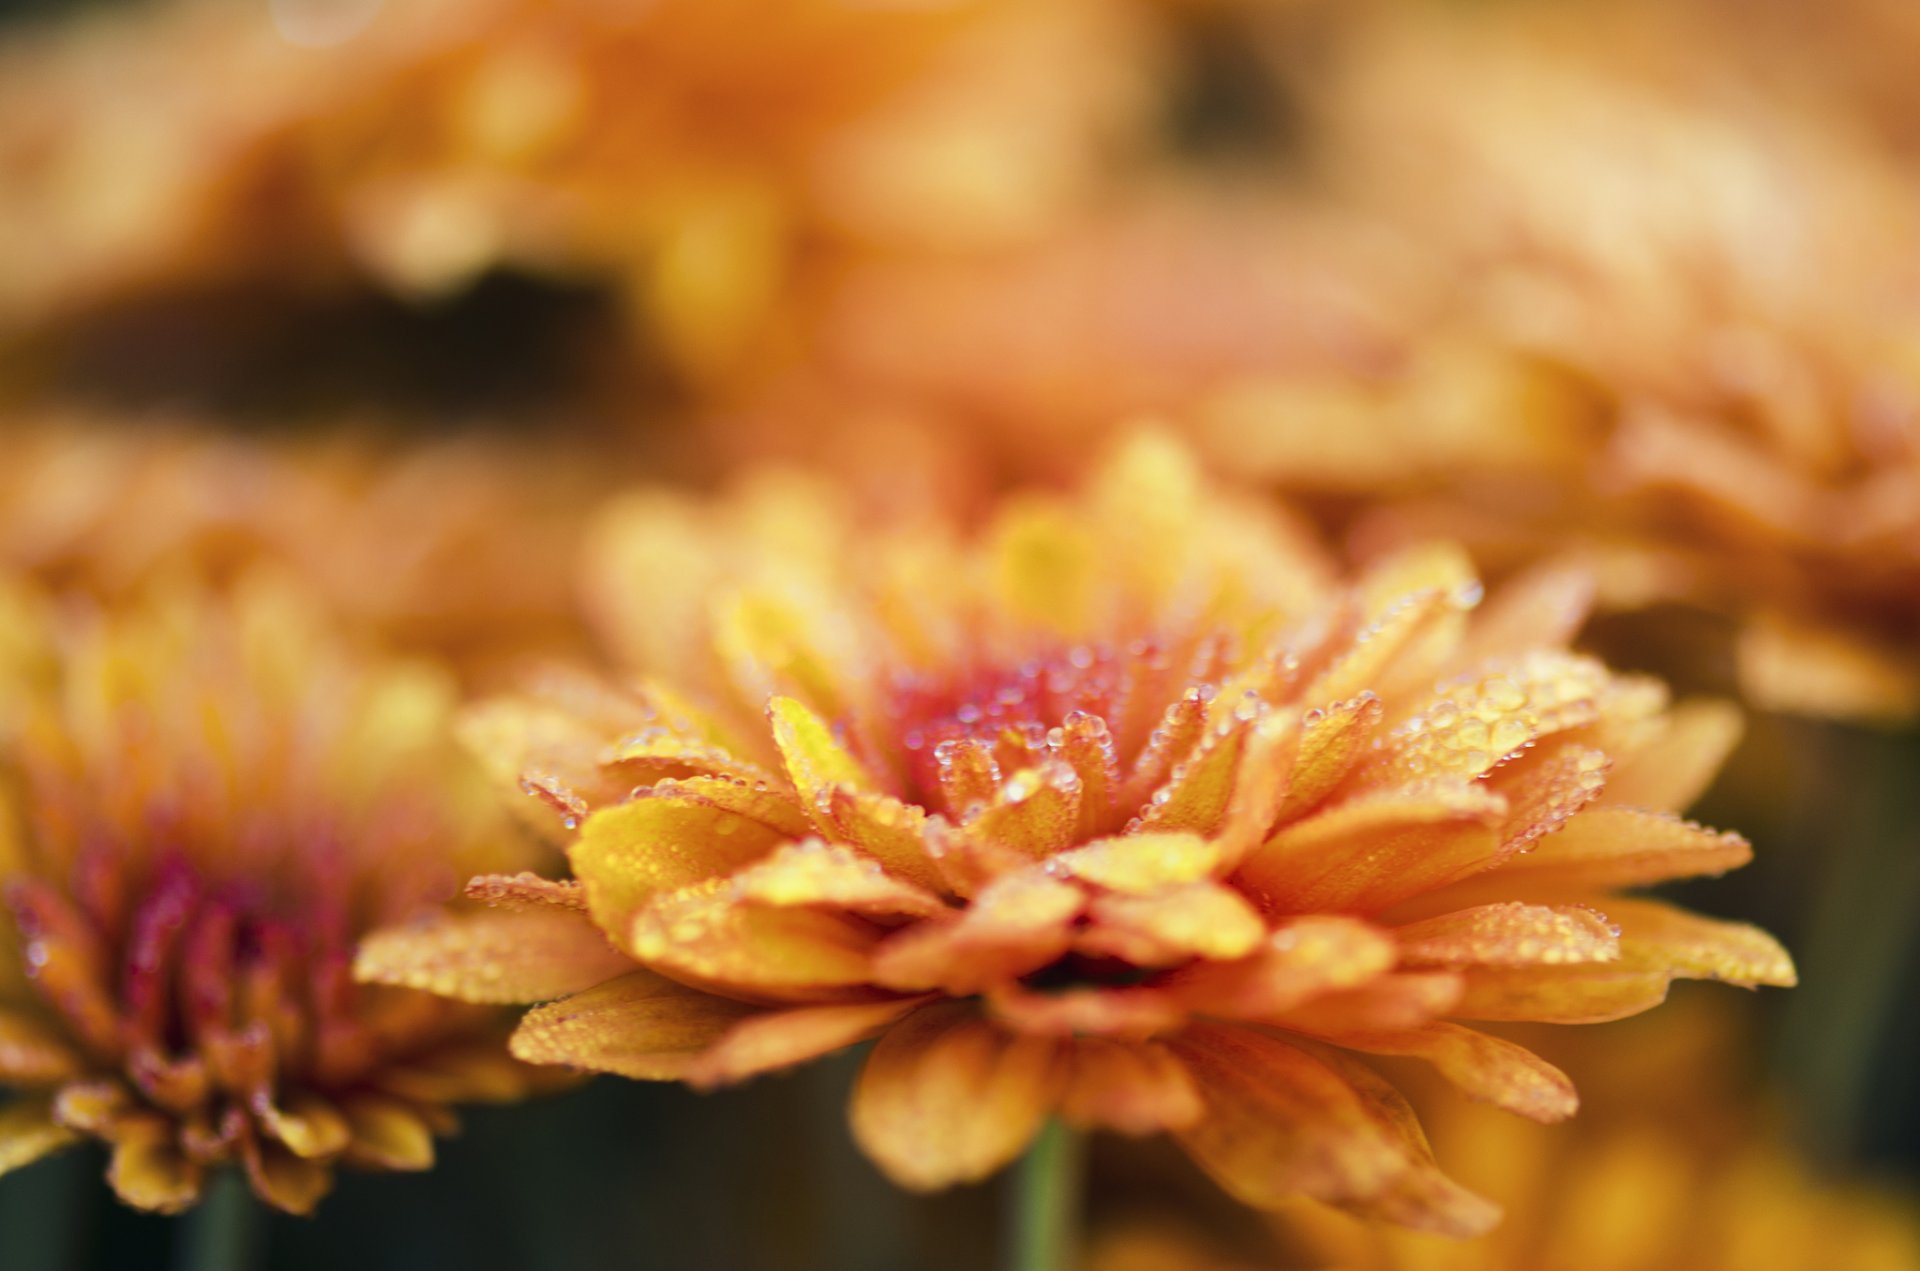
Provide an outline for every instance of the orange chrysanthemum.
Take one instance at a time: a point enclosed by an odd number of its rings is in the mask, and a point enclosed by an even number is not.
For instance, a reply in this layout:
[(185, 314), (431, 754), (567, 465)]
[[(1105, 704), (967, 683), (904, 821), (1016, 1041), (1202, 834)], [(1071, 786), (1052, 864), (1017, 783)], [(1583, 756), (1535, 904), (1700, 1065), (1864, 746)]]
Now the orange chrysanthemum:
[(1569, 1115), (1576, 1099), (1564, 1076), (1471, 1020), (1607, 1020), (1656, 1005), (1676, 975), (1790, 984), (1792, 964), (1768, 936), (1613, 890), (1744, 863), (1747, 844), (1672, 816), (1710, 776), (1737, 726), (1721, 704), (1670, 707), (1657, 683), (1617, 676), (1563, 645), (1584, 611), (1581, 579), (1539, 575), (1474, 613), (1480, 590), (1458, 553), (1438, 546), (1399, 557), (1341, 585), (1305, 538), (1271, 513), (1206, 488), (1179, 449), (1147, 439), (1125, 449), (1078, 498), (1016, 498), (972, 541), (943, 527), (853, 528), (805, 485), (764, 484), (733, 508), (640, 496), (608, 518), (595, 585), (622, 651), (646, 676), (624, 694), (565, 689), (482, 712), (473, 738), (567, 819), (575, 881), (480, 878), (470, 890), (502, 909), (377, 936), (362, 951), (361, 976), (481, 1000), (553, 1001), (527, 1014), (512, 1043), (524, 1060), (716, 1086), (877, 1037), (851, 1103), (856, 1139), (902, 1185), (928, 1189), (982, 1177), (1016, 1156), (1048, 1116), (1133, 1133), (1168, 1131), (1235, 1196), (1263, 1207), (1303, 1194), (1408, 1225), (1461, 1234), (1485, 1229), (1497, 1212), (1440, 1174), (1410, 1109), (1360, 1055), (1420, 1056), (1475, 1095), (1545, 1121)]
[(359, 934), (445, 898), (466, 871), (514, 860), (485, 788), (446, 741), (450, 687), (429, 671), (364, 665), (319, 631), (292, 593), (258, 580), (242, 584), (229, 609), (190, 592), (110, 615), (66, 608), (22, 587), (5, 592), (0, 621), (0, 1060), (0, 1171), (82, 1139), (110, 1145), (109, 1181), (126, 1203), (171, 1212), (194, 1204), (211, 1169), (238, 1162), (258, 1195), (280, 1209), (307, 1213), (329, 1188), (336, 1164), (378, 1169), (426, 1169), (456, 1101), (513, 1099), (545, 1079), (504, 1054), (499, 1016), (480, 1008), (351, 981), (349, 966)]

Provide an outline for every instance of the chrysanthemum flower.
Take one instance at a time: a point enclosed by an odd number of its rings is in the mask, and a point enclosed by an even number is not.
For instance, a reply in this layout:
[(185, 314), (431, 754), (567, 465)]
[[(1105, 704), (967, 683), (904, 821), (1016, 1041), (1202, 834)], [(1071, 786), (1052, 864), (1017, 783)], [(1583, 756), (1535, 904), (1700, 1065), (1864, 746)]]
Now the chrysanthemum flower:
[(1672, 816), (1712, 773), (1737, 727), (1721, 704), (1669, 707), (1663, 691), (1564, 648), (1585, 594), (1578, 578), (1540, 575), (1475, 611), (1481, 591), (1456, 551), (1430, 547), (1338, 583), (1305, 538), (1271, 513), (1206, 487), (1178, 448), (1146, 439), (1123, 450), (1080, 496), (1015, 498), (978, 534), (847, 526), (802, 486), (766, 485), (730, 508), (638, 497), (610, 518), (595, 581), (630, 661), (647, 674), (623, 695), (557, 691), (480, 715), (472, 733), (571, 825), (573, 881), (481, 878), (470, 889), (500, 910), (376, 936), (357, 965), (361, 976), (481, 1000), (542, 1001), (514, 1034), (513, 1053), (532, 1061), (715, 1087), (876, 1038), (851, 1101), (855, 1138), (894, 1180), (916, 1189), (980, 1179), (1018, 1155), (1047, 1117), (1132, 1133), (1168, 1132), (1238, 1199), (1266, 1207), (1300, 1193), (1410, 1226), (1464, 1234), (1486, 1228), (1497, 1211), (1442, 1176), (1406, 1103), (1363, 1056), (1415, 1055), (1476, 1096), (1546, 1121), (1574, 1111), (1567, 1079), (1523, 1049), (1471, 1026), (1483, 1020), (1599, 1021), (1653, 1007), (1676, 975), (1790, 984), (1791, 963), (1766, 935), (1614, 890), (1744, 863), (1747, 843)]
[[(1899, 720), (1920, 713), (1920, 519), (1920, 386), (1910, 270), (1920, 236), (1906, 164), (1806, 62), (1802, 49), (1746, 38), (1710, 7), (1628, 4), (1604, 10), (1392, 11), (1348, 46), (1320, 116), (1334, 123), (1323, 144), (1353, 199), (1427, 258), (1423, 332), (1403, 371), (1347, 385), (1343, 412), (1299, 412), (1300, 393), (1216, 419), (1215, 444), (1289, 484), (1341, 449), (1323, 444), (1329, 420), (1375, 419), (1351, 432), (1397, 438), (1394, 421), (1435, 391), (1416, 373), (1443, 354), (1478, 380), (1453, 444), (1392, 475), (1431, 498), (1392, 504), (1364, 530), (1370, 543), (1443, 535), (1466, 541), (1484, 567), (1500, 573), (1546, 551), (1580, 552), (1597, 565), (1606, 606), (1633, 610), (1668, 601), (1736, 619), (1745, 687), (1762, 704), (1809, 712)], [(1371, 462), (1351, 463), (1354, 486), (1377, 491), (1391, 483)], [(1675, 54), (1704, 47), (1723, 50), (1712, 60)], [(1361, 460), (1398, 447), (1353, 447)], [(1513, 446), (1516, 420), (1532, 449)]]
[(114, 613), (59, 608), (42, 593), (10, 587), (0, 612), (0, 1026), (0, 1167), (10, 1170), (79, 1140), (102, 1140), (112, 1151), (107, 1180), (129, 1205), (171, 1213), (194, 1204), (212, 1170), (237, 1164), (261, 1198), (282, 1210), (308, 1212), (329, 1188), (336, 1165), (416, 1171), (432, 1164), (434, 1135), (453, 1128), (452, 1102), (513, 1099), (544, 1080), (505, 1054), (501, 1019), (481, 1008), (351, 981), (350, 962), (360, 934), (444, 899), (466, 872), (519, 860), (483, 786), (447, 741), (450, 688), (429, 671), (363, 663), (319, 628), (292, 592), (258, 580), (241, 585), (229, 607), (187, 591)]
[[(495, 268), (603, 288), (631, 311), (633, 331), (659, 361), (694, 379), (728, 369), (767, 333), (802, 257), (831, 243), (937, 244), (1030, 232), (1078, 194), (1113, 116), (1127, 114), (1138, 63), (1123, 9), (1068, 0), (955, 0), (897, 5), (818, 0), (774, 6), (718, 0), (632, 6), (511, 0), (400, 0), (364, 10), (360, 30), (323, 5), (256, 6), (186, 0), (149, 11), (101, 15), (0, 50), (0, 166), (10, 197), (0, 208), (0, 246), (12, 266), (0, 280), (0, 335), (33, 330), (133, 298), (246, 286), (300, 300), (362, 282), (407, 298), (452, 295)], [(203, 72), (222, 67), (218, 92)]]

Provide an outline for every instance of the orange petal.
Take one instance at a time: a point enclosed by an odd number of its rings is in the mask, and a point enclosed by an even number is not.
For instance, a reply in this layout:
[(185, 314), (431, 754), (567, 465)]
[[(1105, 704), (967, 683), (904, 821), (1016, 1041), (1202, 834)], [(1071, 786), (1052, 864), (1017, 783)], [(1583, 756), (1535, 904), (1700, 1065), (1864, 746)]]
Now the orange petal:
[(875, 962), (875, 981), (891, 987), (915, 991), (938, 987), (954, 994), (969, 994), (1040, 969), (1068, 952), (1074, 924), (1088, 902), (1081, 889), (1033, 869), (1000, 877), (986, 887), (960, 915), (951, 921), (927, 922), (894, 934), (882, 944)]
[(1201, 740), (1207, 726), (1208, 700), (1200, 689), (1190, 688), (1169, 706), (1139, 753), (1116, 795), (1116, 807), (1127, 812), (1142, 810), (1149, 797), (1164, 784), (1178, 763), (1191, 753)]
[(365, 937), (355, 958), (354, 973), (358, 980), (404, 986), (471, 1002), (527, 1004), (565, 996), (632, 970), (632, 960), (612, 947), (584, 912), (548, 907), (438, 914), (429, 921), (382, 930)]
[(1261, 949), (1248, 957), (1231, 963), (1203, 963), (1170, 974), (1159, 982), (1192, 1009), (1236, 1018), (1261, 1019), (1280, 1014), (1316, 996), (1364, 984), (1392, 968), (1398, 949), (1387, 934), (1356, 920), (1326, 916), (1297, 918), (1277, 926)]
[(1568, 645), (1579, 631), (1594, 603), (1597, 587), (1592, 571), (1582, 566), (1550, 563), (1521, 574), (1497, 589), (1475, 615), (1461, 655), (1462, 663), (1471, 664), (1536, 648), (1558, 648)]
[(1665, 717), (1662, 732), (1649, 743), (1626, 754), (1617, 756), (1603, 797), (1606, 803), (1678, 813), (1690, 805), (1707, 789), (1740, 738), (1744, 725), (1739, 710), (1731, 703), (1718, 700), (1701, 700), (1679, 703)]
[(1018, 1157), (1056, 1102), (1064, 1075), (1057, 1042), (1008, 1035), (987, 1021), (969, 1004), (943, 1002), (921, 1008), (883, 1035), (868, 1058), (853, 1091), (849, 1117), (859, 1146), (897, 1183), (914, 1191), (927, 1191), (983, 1178)]
[(531, 1088), (548, 1083), (550, 1077), (516, 1060), (497, 1038), (488, 1036), (478, 1041), (456, 1042), (381, 1071), (372, 1081), (380, 1090), (414, 1102), (427, 1109), (454, 1103), (477, 1102), (509, 1102), (525, 1096)]
[(1542, 906), (1508, 902), (1462, 910), (1395, 928), (1403, 965), (1440, 967), (1557, 965), (1616, 961), (1621, 953), (1616, 929), (1598, 912), (1582, 906)]
[(1269, 1023), (1323, 1036), (1351, 1032), (1418, 1028), (1453, 1010), (1463, 991), (1463, 978), (1456, 972), (1419, 971), (1385, 974), (1356, 987), (1325, 993), (1271, 1016)]
[(1482, 870), (1501, 858), (1498, 828), (1507, 811), (1505, 802), (1476, 784), (1434, 783), (1364, 795), (1284, 828), (1245, 860), (1237, 878), (1268, 912), (1372, 912)]
[(594, 921), (618, 943), (626, 939), (636, 915), (654, 896), (728, 873), (760, 857), (792, 836), (781, 829), (696, 797), (644, 797), (604, 809), (589, 817), (568, 853), (575, 875), (581, 879)]
[(1073, 769), (1081, 780), (1080, 823), (1074, 839), (1085, 841), (1109, 829), (1114, 821), (1120, 780), (1117, 752), (1106, 720), (1095, 714), (1076, 710), (1068, 713), (1060, 727), (1055, 750), (1059, 758)]
[(342, 1099), (341, 1110), (351, 1130), (351, 1138), (342, 1159), (358, 1168), (397, 1171), (418, 1171), (430, 1168), (434, 1158), (433, 1131), (415, 1106), (404, 1100), (374, 1093), (360, 1093)]
[(757, 1008), (690, 989), (647, 971), (637, 971), (570, 998), (529, 1011), (510, 1040), (511, 1054), (526, 1063), (565, 1065), (646, 1080), (678, 1080), (685, 1076), (700, 1055)]
[[(1219, 828), (1241, 784), (1240, 767), (1248, 753), (1258, 716), (1242, 719), (1229, 715), (1217, 728), (1204, 733), (1187, 756), (1172, 767), (1163, 783), (1152, 792), (1133, 828), (1143, 832), (1191, 832), (1212, 836)], [(1249, 708), (1264, 713), (1267, 708), (1255, 701)], [(1273, 755), (1263, 752), (1258, 758), (1270, 762)]]
[(1503, 852), (1514, 853), (1526, 851), (1541, 838), (1559, 829), (1568, 819), (1603, 796), (1612, 762), (1604, 751), (1580, 745), (1566, 745), (1552, 751), (1538, 752), (1499, 769), (1486, 784), (1508, 802), (1510, 809), (1502, 839)]
[(1717, 874), (1745, 864), (1751, 857), (1751, 846), (1737, 834), (1716, 832), (1668, 814), (1603, 806), (1591, 808), (1569, 819), (1560, 830), (1544, 837), (1530, 852), (1509, 857), (1489, 883), (1498, 886), (1522, 881), (1529, 889), (1570, 886), (1595, 889), (1639, 885), (1704, 874)]
[(1791, 957), (1772, 936), (1754, 926), (1705, 918), (1656, 901), (1607, 898), (1607, 916), (1620, 924), (1622, 965), (1635, 969), (1661, 971), (1679, 978), (1713, 979), (1749, 987), (1760, 985), (1791, 987), (1798, 981)]
[(1344, 653), (1303, 691), (1299, 700), (1309, 703), (1335, 703), (1367, 693), (1385, 697), (1396, 687), (1429, 678), (1458, 639), (1463, 616), (1452, 593), (1437, 588), (1404, 595), (1370, 618), (1369, 625), (1355, 635)]
[(872, 954), (881, 932), (869, 922), (838, 912), (813, 908), (778, 907), (748, 903), (740, 895), (732, 879), (715, 879), (654, 898), (635, 918), (628, 940), (637, 960), (684, 981), (770, 1001), (818, 1000), (870, 981)]
[(114, 1143), (107, 1173), (108, 1182), (120, 1199), (133, 1208), (160, 1213), (180, 1213), (200, 1198), (204, 1175), (202, 1167), (185, 1156), (168, 1126), (158, 1121), (127, 1126)]
[(1154, 986), (1109, 987), (1079, 986), (1056, 990), (1036, 990), (1012, 981), (991, 987), (985, 994), (989, 1015), (1018, 1033), (1055, 1037), (1109, 1037), (1143, 1039), (1178, 1028), (1189, 1014), (1180, 997)]
[(78, 1140), (79, 1134), (53, 1120), (49, 1099), (42, 1097), (17, 1099), (0, 1108), (0, 1175), (25, 1166)]
[(813, 839), (777, 848), (771, 855), (732, 876), (733, 895), (742, 901), (777, 907), (819, 905), (869, 915), (928, 917), (947, 912), (948, 906), (935, 895), (889, 874), (879, 861), (851, 849)]
[(1520, 1046), (1475, 1030), (1437, 1020), (1415, 1028), (1395, 1030), (1360, 1030), (1321, 1034), (1342, 1047), (1372, 1054), (1416, 1057), (1432, 1064), (1446, 1079), (1470, 1096), (1542, 1123), (1563, 1120), (1577, 1111), (1578, 1099), (1571, 1081), (1560, 1071)]
[(507, 909), (559, 908), (586, 912), (584, 889), (576, 879), (556, 880), (544, 878), (529, 871), (511, 875), (493, 874), (476, 877), (465, 884), (464, 895), (469, 899), (494, 907)]
[(1235, 889), (1206, 880), (1165, 887), (1144, 895), (1106, 894), (1092, 900), (1088, 926), (1075, 937), (1075, 947), (1082, 952), (1119, 959), (1137, 967), (1170, 966), (1195, 958), (1223, 961), (1246, 957), (1261, 945), (1268, 931), (1259, 913)]
[(1066, 1079), (1059, 1110), (1061, 1118), (1074, 1126), (1140, 1136), (1192, 1126), (1204, 1110), (1188, 1070), (1164, 1046), (1150, 1042), (1120, 1042), (1098, 1037), (1077, 1038), (1066, 1050)]
[(1474, 969), (1463, 973), (1463, 993), (1450, 1013), (1459, 1018), (1496, 1021), (1529, 1021), (1564, 1024), (1604, 1022), (1637, 1014), (1662, 1003), (1666, 997), (1669, 977), (1663, 973), (1619, 969), (1609, 966)]
[(968, 819), (961, 833), (972, 839), (991, 842), (1029, 860), (1043, 860), (1072, 843), (1078, 830), (1080, 789), (1079, 775), (1065, 763), (1055, 762), (1016, 772), (1000, 785), (991, 801), (982, 811)]
[(1739, 677), (1748, 699), (1770, 710), (1883, 724), (1906, 723), (1920, 712), (1920, 673), (1912, 663), (1911, 652), (1876, 646), (1855, 633), (1777, 615), (1752, 620), (1742, 633), (1738, 647)]
[(1175, 1136), (1199, 1165), (1238, 1201), (1270, 1210), (1302, 1195), (1339, 1205), (1386, 1197), (1416, 1163), (1398, 1127), (1382, 1116), (1348, 1077), (1296, 1046), (1245, 1028), (1198, 1024), (1171, 1039), (1169, 1046), (1190, 1072), (1205, 1107), (1204, 1117)]
[(53, 1026), (22, 1009), (0, 1006), (0, 1084), (20, 1088), (40, 1088), (55, 1085), (78, 1075), (81, 1069), (80, 1057)]
[(1364, 778), (1403, 781), (1436, 778), (1472, 780), (1513, 759), (1542, 738), (1591, 723), (1600, 717), (1600, 701), (1614, 683), (1605, 666), (1593, 659), (1559, 650), (1537, 650), (1496, 663), (1472, 676), (1445, 685), (1389, 733), (1379, 751), (1365, 762)]
[(351, 1138), (351, 1131), (344, 1117), (330, 1102), (308, 1093), (296, 1091), (286, 1095), (283, 1104), (264, 1100), (255, 1108), (261, 1127), (296, 1156), (308, 1159), (330, 1157), (344, 1150)]
[(697, 1087), (712, 1087), (734, 1083), (765, 1072), (796, 1065), (868, 1039), (926, 1001), (923, 996), (870, 1003), (840, 1004), (763, 1012), (744, 1017), (689, 1067), (685, 1079)]
[(1384, 713), (1381, 703), (1376, 695), (1366, 691), (1358, 696), (1306, 711), (1302, 721), (1302, 730), (1288, 788), (1275, 816), (1282, 821), (1291, 821), (1316, 807), (1334, 791), (1364, 754)]

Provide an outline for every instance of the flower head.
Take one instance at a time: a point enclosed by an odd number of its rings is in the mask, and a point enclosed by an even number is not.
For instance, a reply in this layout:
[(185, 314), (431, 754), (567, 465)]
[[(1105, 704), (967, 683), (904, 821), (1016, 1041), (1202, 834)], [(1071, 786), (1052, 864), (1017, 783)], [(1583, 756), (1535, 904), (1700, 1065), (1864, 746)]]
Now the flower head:
[(426, 1169), (456, 1100), (515, 1098), (542, 1079), (502, 1053), (500, 1019), (481, 1008), (351, 981), (350, 962), (360, 934), (444, 899), (464, 873), (515, 861), (486, 793), (445, 740), (451, 692), (427, 671), (365, 663), (322, 631), (293, 593), (257, 578), (239, 584), (229, 603), (182, 591), (107, 612), (65, 607), (23, 587), (7, 590), (0, 615), (0, 1037), (0, 1168), (12, 1168), (82, 1138), (110, 1145), (109, 1182), (129, 1205), (170, 1213), (195, 1203), (209, 1170), (238, 1162), (258, 1195), (281, 1210), (308, 1212), (328, 1190), (336, 1164), (379, 1169)]
[(472, 889), (505, 909), (375, 937), (358, 964), (367, 977), (498, 1001), (499, 956), (467, 956), (493, 924), (543, 914), (552, 938), (511, 961), (532, 1010), (512, 1041), (524, 1060), (717, 1086), (876, 1038), (852, 1100), (856, 1139), (902, 1185), (928, 1189), (982, 1177), (1015, 1157), (1047, 1116), (1139, 1134), (1166, 1130), (1238, 1199), (1266, 1207), (1300, 1193), (1419, 1228), (1477, 1232), (1496, 1211), (1441, 1175), (1408, 1106), (1362, 1055), (1418, 1056), (1474, 1095), (1540, 1120), (1567, 1116), (1576, 1100), (1562, 1074), (1472, 1020), (1607, 1020), (1656, 1005), (1676, 975), (1788, 984), (1792, 966), (1768, 936), (1612, 890), (1742, 864), (1748, 845), (1669, 815), (1709, 778), (1737, 725), (1717, 703), (1670, 708), (1662, 689), (1564, 649), (1585, 597), (1578, 577), (1537, 576), (1477, 610), (1481, 591), (1457, 552), (1437, 546), (1384, 562), (1344, 584), (1304, 537), (1270, 512), (1209, 489), (1177, 448), (1149, 438), (1125, 448), (1079, 496), (1014, 498), (979, 533), (845, 526), (805, 487), (761, 486), (732, 509), (638, 498), (609, 520), (596, 589), (640, 679), (630, 692), (588, 697), (576, 685), (481, 713), (472, 734), (565, 819), (574, 882), (482, 878)]

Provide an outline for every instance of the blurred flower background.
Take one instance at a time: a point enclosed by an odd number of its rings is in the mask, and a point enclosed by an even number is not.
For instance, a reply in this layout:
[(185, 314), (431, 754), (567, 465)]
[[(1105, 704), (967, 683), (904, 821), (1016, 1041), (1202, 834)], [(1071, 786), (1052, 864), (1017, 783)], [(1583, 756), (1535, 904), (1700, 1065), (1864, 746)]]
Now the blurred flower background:
[[(1920, 16), (1893, 0), (652, 0), (8, 0), (0, 6), (0, 813), (0, 1263), (10, 1268), (138, 1265), (975, 1268), (997, 1261), (1008, 1179), (917, 1197), (887, 1183), (842, 1124), (859, 1057), (844, 1054), (714, 1095), (428, 1054), (510, 1030), (514, 1014), (344, 981), (355, 939), (428, 910), (488, 870), (564, 874), (559, 819), (624, 794), (520, 780), (529, 764), (598, 757), (623, 723), (598, 683), (643, 671), (759, 706), (737, 677), (808, 674), (734, 659), (703, 630), (714, 589), (742, 579), (849, 624), (888, 586), (934, 594), (979, 571), (947, 539), (1004, 526), (1010, 491), (1077, 489), (1146, 420), (1260, 522), (1220, 552), (1274, 591), (1366, 576), (1434, 538), (1460, 543), (1492, 597), (1548, 576), (1593, 580), (1577, 649), (1718, 704), (1688, 718), (1733, 751), (1691, 815), (1752, 840), (1752, 865), (1657, 895), (1779, 935), (1800, 969), (1791, 994), (1683, 984), (1648, 1018), (1581, 1029), (1491, 1026), (1572, 1076), (1585, 1104), (1571, 1123), (1530, 1126), (1387, 1059), (1449, 1175), (1506, 1208), (1504, 1225), (1470, 1242), (1384, 1230), (1304, 1202), (1269, 1216), (1233, 1204), (1163, 1140), (1092, 1139), (1084, 1261), (1103, 1271), (1191, 1267), (1920, 1268), (1920, 512)], [(221, 924), (247, 993), (212, 1007), (163, 952)], [(225, 1161), (245, 1160), (265, 1207), (228, 1188), (182, 1218), (130, 1210), (127, 1200), (172, 1210)], [(1104, 527), (1106, 550), (1150, 572), (1156, 505)], [(891, 576), (847, 591), (846, 560), (886, 543)], [(263, 1034), (305, 1116), (258, 1090)], [(589, 941), (579, 990), (627, 964)], [(203, 1146), (159, 1160), (156, 1136)]]

